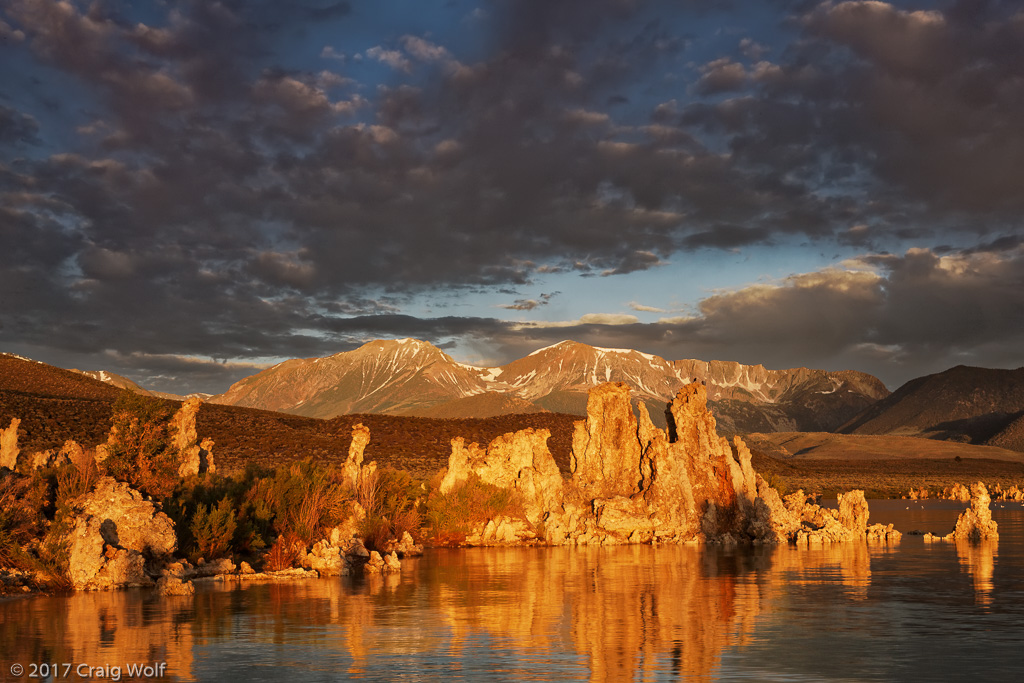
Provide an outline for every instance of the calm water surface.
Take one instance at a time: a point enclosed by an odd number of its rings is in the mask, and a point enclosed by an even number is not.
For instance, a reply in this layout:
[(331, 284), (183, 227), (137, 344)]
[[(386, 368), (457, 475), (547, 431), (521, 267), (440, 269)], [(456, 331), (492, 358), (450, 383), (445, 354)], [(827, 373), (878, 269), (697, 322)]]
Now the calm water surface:
[[(161, 598), (142, 590), (0, 601), (0, 680), (27, 680), (31, 662), (73, 663), (68, 680), (83, 680), (75, 675), (78, 664), (95, 667), (92, 678), (109, 681), (118, 665), (124, 681), (128, 663), (168, 662), (167, 680), (237, 681), (438, 680), (594, 680), (598, 681), (723, 680), (821, 681), (1019, 680), (1024, 674), (1024, 511), (1019, 504), (993, 504), (1001, 535), (998, 545), (925, 545), (921, 537), (907, 535), (896, 549), (852, 544), (814, 549), (652, 547), (447, 550), (406, 562), (401, 576), (335, 579), (228, 587), (202, 585), (193, 597)], [(949, 532), (963, 503), (871, 501), (872, 521), (893, 522), (903, 531)], [(26, 666), (26, 675), (16, 679), (9, 671), (14, 662)]]

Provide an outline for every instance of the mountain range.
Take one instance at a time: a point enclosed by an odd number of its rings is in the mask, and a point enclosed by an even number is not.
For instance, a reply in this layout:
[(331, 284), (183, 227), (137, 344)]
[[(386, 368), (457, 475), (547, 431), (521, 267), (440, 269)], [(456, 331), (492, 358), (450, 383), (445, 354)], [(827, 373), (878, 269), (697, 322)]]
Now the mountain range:
[(226, 393), (210, 398), (211, 402), (325, 418), (352, 413), (372, 413), (451, 418), (484, 417), (504, 413), (551, 412), (584, 414), (588, 389), (607, 381), (623, 381), (631, 387), (634, 399), (646, 401), (655, 420), (664, 425), (663, 408), (683, 385), (697, 380), (707, 384), (710, 405), (723, 432), (829, 431), (841, 426), (870, 405), (890, 394), (883, 384), (870, 374), (852, 371), (829, 372), (804, 368), (777, 370), (725, 361), (669, 360), (635, 350), (602, 348), (571, 341), (560, 342), (499, 367), (477, 367), (457, 362), (435, 346), (417, 339), (371, 341), (356, 349), (322, 358), (289, 360), (235, 383)]
[[(922, 438), (996, 447), (1024, 453), (1024, 369), (1008, 370), (960, 366), (909, 381), (891, 395), (869, 374), (800, 369), (780, 371), (715, 361), (672, 361), (630, 350), (599, 348), (565, 341), (498, 368), (480, 368), (457, 363), (433, 345), (413, 340), (371, 342), (356, 350), (326, 358), (288, 361), (235, 384), (229, 392), (215, 397), (201, 418), (234, 459), (270, 444), (276, 453), (295, 445), (302, 452), (331, 452), (334, 448), (297, 437), (306, 431), (335, 434), (335, 423), (304, 418), (343, 415), (345, 420), (399, 420), (374, 425), (388, 432), (423, 431), (425, 425), (458, 423), (471, 433), (477, 423), (500, 429), (513, 426), (500, 420), (540, 420), (563, 438), (568, 438), (574, 414), (583, 414), (586, 389), (607, 379), (625, 381), (633, 387), (635, 399), (647, 402), (653, 418), (665, 420), (658, 407), (680, 386), (694, 380), (705, 382), (722, 431), (745, 433), (757, 444), (759, 430), (766, 454), (779, 450), (767, 442), (793, 443), (792, 431), (819, 432), (802, 437), (820, 440), (779, 455), (817, 457), (836, 451), (837, 456), (863, 458), (861, 436), (886, 437), (885, 449), (898, 459), (911, 442), (923, 454), (941, 458), (941, 446), (928, 447)], [(52, 448), (73, 437), (95, 444), (104, 438), (110, 407), (122, 386), (137, 390), (138, 384), (107, 371), (84, 372), (65, 370), (10, 354), (0, 354), (0, 422), (19, 416), (34, 448)], [(141, 391), (161, 398), (182, 400), (177, 396)], [(980, 452), (960, 455), (967, 457), (994, 457)]]

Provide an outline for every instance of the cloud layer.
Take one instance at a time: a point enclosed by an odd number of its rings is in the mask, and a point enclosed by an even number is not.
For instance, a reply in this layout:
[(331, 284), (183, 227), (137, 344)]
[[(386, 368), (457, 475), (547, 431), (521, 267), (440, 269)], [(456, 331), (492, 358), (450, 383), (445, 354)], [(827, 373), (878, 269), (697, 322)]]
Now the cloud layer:
[[(0, 79), (0, 341), (57, 357), (112, 359), (117, 368), (160, 378), (174, 375), (159, 358), (253, 359), (333, 353), (375, 336), (398, 334), (476, 345), (500, 361), (556, 337), (643, 348), (669, 356), (728, 357), (772, 364), (846, 364), (894, 376), (961, 358), (982, 364), (1020, 363), (1020, 224), (1024, 203), (1024, 14), (1010, 2), (957, 2), (943, 9), (880, 2), (776, 3), (775, 25), (722, 34), (720, 26), (743, 26), (744, 4), (603, 0), (450, 3), (431, 31), (427, 12), (382, 31), (372, 9), (343, 2), (303, 5), (185, 0), (150, 5), (13, 0), (0, 8), (0, 54), (11, 67)], [(406, 313), (410, 297), (431, 293), (491, 291), (500, 309), (523, 314), (555, 309), (550, 295), (521, 295), (521, 289), (555, 276), (621, 278), (677, 267), (686, 256), (710, 250), (782, 250), (793, 244), (864, 253), (857, 270), (843, 267), (709, 296), (687, 320), (649, 322), (610, 307), (532, 326), (499, 317), (432, 318)], [(244, 371), (223, 366), (194, 388), (211, 389), (212, 377)]]

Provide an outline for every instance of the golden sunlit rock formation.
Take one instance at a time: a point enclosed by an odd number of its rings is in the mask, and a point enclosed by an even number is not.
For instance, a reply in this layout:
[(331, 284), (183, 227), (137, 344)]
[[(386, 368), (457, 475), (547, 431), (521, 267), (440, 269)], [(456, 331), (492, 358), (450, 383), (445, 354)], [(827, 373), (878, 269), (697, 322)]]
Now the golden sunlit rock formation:
[(946, 540), (964, 540), (972, 542), (979, 542), (989, 540), (998, 540), (998, 525), (992, 518), (990, 507), (990, 497), (985, 484), (979, 481), (971, 487), (970, 507), (959, 516), (954, 531), (946, 537)]
[[(546, 445), (547, 430), (526, 430), (496, 438), (486, 449), (457, 437), (452, 442), (452, 452), (439, 489), (443, 495), (475, 473), (483, 482), (520, 493), (530, 527), (542, 527), (546, 543), (576, 545), (698, 541), (779, 543), (797, 539), (807, 542), (844, 542), (866, 538), (868, 510), (862, 491), (844, 494), (838, 511), (807, 505), (805, 499), (788, 506), (752, 467), (750, 451), (738, 436), (731, 442), (717, 434), (715, 419), (707, 409), (707, 389), (696, 381), (683, 387), (669, 406), (669, 427), (661, 430), (653, 424), (645, 404), (639, 403), (639, 419), (633, 411), (627, 384), (606, 383), (590, 391), (586, 421), (575, 422), (569, 479), (562, 478)], [(489, 520), (480, 532), (468, 535), (471, 543), (486, 544), (515, 543), (535, 537), (528, 529), (514, 530), (512, 520)], [(891, 529), (873, 530), (874, 538), (895, 542), (899, 537)]]

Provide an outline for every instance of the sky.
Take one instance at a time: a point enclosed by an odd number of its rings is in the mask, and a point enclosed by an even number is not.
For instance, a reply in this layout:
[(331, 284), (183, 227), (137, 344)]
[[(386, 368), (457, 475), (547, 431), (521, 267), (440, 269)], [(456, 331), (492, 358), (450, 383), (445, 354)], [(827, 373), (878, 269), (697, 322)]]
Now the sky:
[(1012, 368), (1024, 365), (1024, 11), (1018, 1), (808, 2), (801, 0), (510, 0), (98, 1), (2, 0), (0, 18), (0, 349), (64, 367), (116, 371), (154, 390), (215, 393), (281, 359), (331, 355), (379, 338), (414, 337), (432, 342), (461, 362), (492, 367), (564, 339), (682, 358), (870, 372), (890, 386), (959, 364)]

